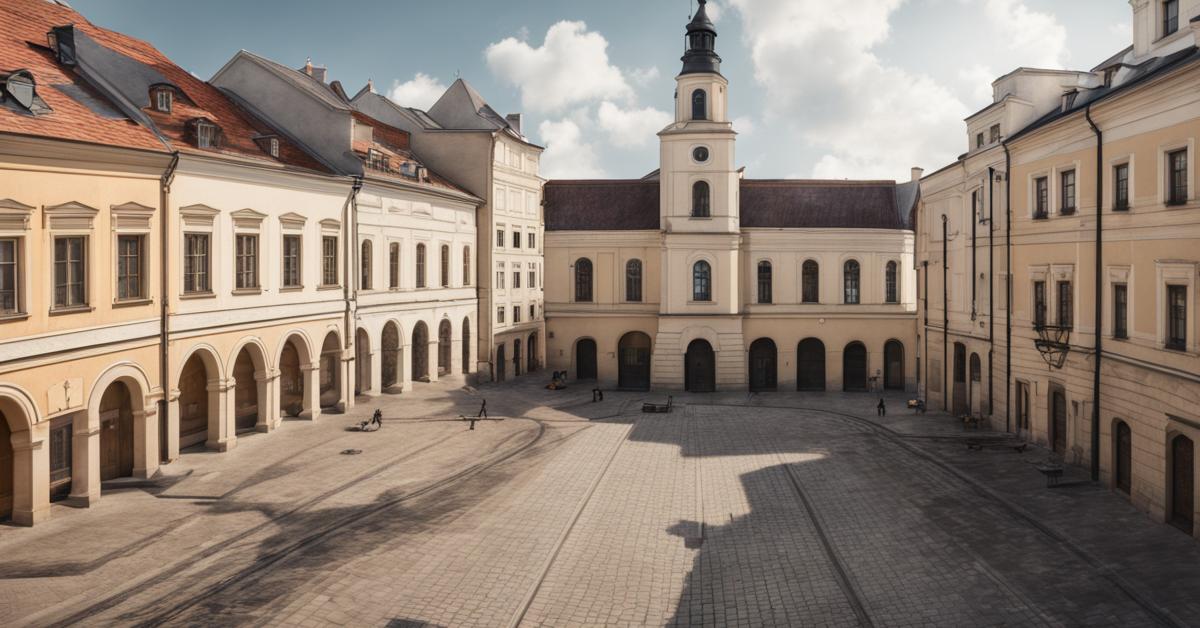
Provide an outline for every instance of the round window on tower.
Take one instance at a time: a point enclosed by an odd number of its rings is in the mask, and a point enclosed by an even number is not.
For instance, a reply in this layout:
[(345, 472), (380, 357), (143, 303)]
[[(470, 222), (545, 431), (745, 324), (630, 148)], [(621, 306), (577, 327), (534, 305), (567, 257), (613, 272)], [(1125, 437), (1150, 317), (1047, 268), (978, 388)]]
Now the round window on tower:
[(708, 161), (710, 156), (708, 147), (700, 146), (694, 149), (692, 155), (695, 162), (704, 163)]

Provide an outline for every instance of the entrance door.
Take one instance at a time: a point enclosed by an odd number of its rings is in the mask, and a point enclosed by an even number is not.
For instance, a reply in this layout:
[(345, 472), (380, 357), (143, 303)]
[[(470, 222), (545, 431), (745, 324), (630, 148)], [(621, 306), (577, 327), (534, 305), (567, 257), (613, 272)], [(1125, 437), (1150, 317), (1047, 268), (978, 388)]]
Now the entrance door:
[(824, 391), (826, 387), (826, 350), (822, 341), (814, 338), (802, 340), (798, 347), (798, 357), (797, 366), (798, 370), (797, 387), (799, 391)]
[(319, 402), (323, 410), (336, 408), (341, 399), (340, 380), (340, 356), (341, 350), (339, 337), (331, 331), (323, 341), (320, 360), (320, 381)]
[(775, 343), (770, 339), (758, 339), (751, 345), (749, 354), (750, 380), (749, 386), (751, 391), (773, 391), (777, 389), (777, 349)]
[(715, 392), (716, 388), (715, 381), (715, 354), (711, 346), (707, 341), (698, 339), (693, 341), (689, 344), (685, 358), (685, 382), (687, 391), (701, 393)]
[(638, 332), (632, 332), (623, 336), (619, 342), (618, 350), (619, 360), (619, 371), (618, 384), (619, 388), (627, 390), (649, 390), (651, 382), (651, 341), (648, 335)]
[(953, 396), (952, 413), (956, 416), (964, 415), (968, 412), (967, 397), (967, 376), (966, 347), (960, 343), (955, 343), (954, 348), (953, 383)]
[(1184, 436), (1177, 436), (1172, 443), (1172, 475), (1171, 488), (1172, 492), (1171, 523), (1189, 534), (1193, 534), (1195, 504), (1194, 499), (1195, 484), (1194, 471), (1194, 444), (1190, 439)]
[(496, 377), (497, 381), (505, 381), (506, 377), (506, 356), (505, 345), (502, 344), (496, 347)]
[(846, 347), (843, 354), (843, 390), (848, 391), (867, 391), (867, 354), (865, 346), (861, 343), (855, 342)]
[(1115, 432), (1115, 484), (1117, 489), (1127, 494), (1131, 493), (1131, 465), (1132, 445), (1131, 428), (1123, 421), (1118, 421)]
[(540, 368), (537, 344), (537, 333), (535, 332), (529, 336), (526, 345), (527, 349), (526, 366), (527, 372), (531, 373), (536, 371)]
[(513, 344), (513, 354), (514, 376), (519, 376), (522, 372), (521, 368), (522, 366), (522, 343), (521, 339), (516, 339)]
[(128, 388), (120, 382), (110, 385), (101, 399), (100, 412), (100, 472), (102, 481), (131, 476), (133, 469), (133, 421), (131, 401)]
[(1067, 411), (1065, 395), (1062, 390), (1055, 390), (1052, 395), (1052, 419), (1051, 432), (1052, 448), (1055, 453), (1063, 454), (1066, 450), (1067, 416)]
[(576, 351), (576, 367), (577, 371), (576, 376), (576, 380), (593, 380), (597, 378), (597, 347), (595, 341), (591, 339), (582, 339), (577, 342)]
[(441, 378), (452, 373), (451, 361), (452, 351), (452, 326), (449, 320), (443, 320), (440, 325), (439, 329), (438, 344), (438, 374)]
[(887, 390), (904, 390), (906, 386), (904, 368), (904, 347), (899, 341), (891, 340), (885, 344), (885, 353), (884, 360), (885, 366), (884, 385)]
[(11, 432), (6, 417), (0, 411), (0, 521), (9, 518), (12, 514), (14, 491), (14, 478), (15, 472), (13, 451), (11, 445)]

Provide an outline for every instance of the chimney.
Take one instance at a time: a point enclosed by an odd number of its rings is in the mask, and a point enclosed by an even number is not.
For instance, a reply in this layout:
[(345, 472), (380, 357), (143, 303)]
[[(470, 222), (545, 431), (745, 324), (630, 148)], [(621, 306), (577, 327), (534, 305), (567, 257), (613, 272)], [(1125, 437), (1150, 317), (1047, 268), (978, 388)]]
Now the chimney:
[(506, 116), (506, 119), (509, 125), (519, 134), (523, 134), (522, 129), (523, 115), (519, 113), (511, 113)]
[(916, 182), (920, 180), (923, 174), (924, 169), (919, 167), (913, 167), (911, 170), (911, 181)]
[(311, 76), (316, 80), (322, 83), (326, 83), (326, 71), (327, 71), (325, 67), (313, 67), (311, 72)]
[(367, 88), (370, 93), (374, 93), (375, 91), (373, 81), (373, 79), (368, 78)]
[(309, 76), (313, 76), (313, 66), (311, 62), (311, 58), (307, 58), (306, 63), (303, 69), (304, 73)]

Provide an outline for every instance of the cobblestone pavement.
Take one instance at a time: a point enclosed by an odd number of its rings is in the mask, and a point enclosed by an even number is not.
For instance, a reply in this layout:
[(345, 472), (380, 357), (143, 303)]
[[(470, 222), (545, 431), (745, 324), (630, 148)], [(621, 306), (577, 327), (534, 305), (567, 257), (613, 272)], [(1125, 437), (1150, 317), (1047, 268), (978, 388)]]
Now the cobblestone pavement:
[[(873, 416), (877, 397), (837, 394), (677, 395), (675, 413), (643, 416), (640, 402), (665, 396), (614, 392), (594, 404), (585, 385), (550, 393), (533, 377), (471, 391), (443, 383), (397, 397), (363, 399), (352, 413), (287, 424), (274, 434), (249, 436), (226, 454), (188, 453), (152, 481), (106, 483), (103, 500), (86, 511), (55, 505), (51, 521), (32, 529), (0, 527), (0, 625), (193, 625), (566, 626), (570, 625), (941, 626), (1200, 625), (1200, 545), (1169, 527), (1154, 523), (1075, 469), (1059, 489), (1049, 490), (1031, 464), (1048, 455), (1035, 447), (1022, 454), (1003, 447), (1002, 434), (970, 433), (998, 446), (968, 452), (961, 427), (942, 414)], [(503, 421), (480, 423), (473, 432), (454, 418), (477, 408), (481, 396)], [(383, 431), (366, 435), (349, 429), (379, 406), (387, 418)]]

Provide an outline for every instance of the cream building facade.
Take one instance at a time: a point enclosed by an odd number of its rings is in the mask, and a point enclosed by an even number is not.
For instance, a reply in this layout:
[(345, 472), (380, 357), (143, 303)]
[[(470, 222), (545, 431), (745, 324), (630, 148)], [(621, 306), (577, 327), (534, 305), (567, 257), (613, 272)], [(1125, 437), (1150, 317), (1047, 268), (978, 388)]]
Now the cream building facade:
[(914, 236), (909, 225), (916, 198), (917, 182), (747, 181), (735, 161), (736, 137), (727, 107), (729, 82), (720, 72), (715, 30), (703, 4), (688, 29), (688, 49), (678, 83), (674, 122), (661, 132), (660, 170), (639, 181), (552, 181), (545, 185), (548, 365), (579, 379), (627, 389), (739, 390), (916, 388)]
[[(1200, 391), (1196, 284), (1200, 274), (1200, 215), (1196, 189), (1195, 144), (1200, 128), (1200, 52), (1196, 50), (1200, 3), (1134, 1), (1132, 5), (1133, 45), (1088, 72), (1055, 72), (1021, 69), (995, 82), (996, 103), (967, 121), (975, 142), (975, 122), (1000, 111), (1001, 137), (922, 181), (918, 256), (929, 291), (922, 295), (925, 341), (929, 343), (929, 399), (955, 411), (961, 410), (960, 375), (946, 377), (945, 389), (933, 390), (937, 360), (960, 370), (954, 353), (992, 351), (995, 361), (991, 423), (1047, 445), (1067, 463), (1082, 465), (1141, 510), (1188, 533), (1198, 535), (1195, 443), (1200, 436)], [(961, 276), (965, 263), (964, 218), (978, 212), (963, 211), (985, 165), (998, 175), (991, 180), (1001, 200), (994, 215), (995, 259), (1011, 259), (1011, 271), (999, 265), (985, 288), (999, 296), (994, 321), (1004, 330), (987, 339), (967, 331), (967, 286), (952, 279), (943, 291), (938, 275)], [(949, 302), (950, 329), (943, 334), (941, 299)], [(948, 215), (948, 239), (942, 236), (941, 215)]]

